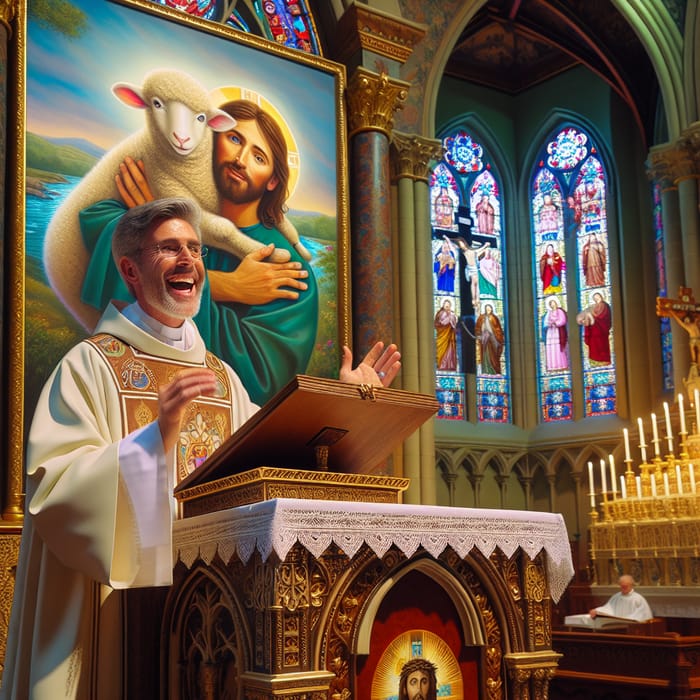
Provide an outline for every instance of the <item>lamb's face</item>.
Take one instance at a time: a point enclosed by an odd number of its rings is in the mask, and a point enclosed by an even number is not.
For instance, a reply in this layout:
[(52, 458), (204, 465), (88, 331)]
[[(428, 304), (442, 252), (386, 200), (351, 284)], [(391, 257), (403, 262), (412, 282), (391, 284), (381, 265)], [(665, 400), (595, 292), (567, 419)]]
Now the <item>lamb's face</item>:
[(163, 150), (166, 146), (179, 156), (186, 157), (198, 149), (211, 153), (212, 137), (210, 130), (225, 131), (234, 127), (236, 121), (225, 112), (212, 107), (207, 91), (194, 78), (184, 73), (165, 69), (154, 71), (147, 75), (142, 86), (129, 83), (117, 83), (112, 86), (112, 92), (122, 103), (131, 108), (144, 110), (152, 140)]
[(157, 96), (150, 98), (150, 115), (153, 125), (162, 139), (180, 156), (186, 156), (193, 152), (202, 142), (206, 142), (208, 148), (211, 148), (211, 133), (208, 126), (208, 118), (206, 112), (195, 112), (189, 107), (181, 102), (174, 100), (167, 101)]

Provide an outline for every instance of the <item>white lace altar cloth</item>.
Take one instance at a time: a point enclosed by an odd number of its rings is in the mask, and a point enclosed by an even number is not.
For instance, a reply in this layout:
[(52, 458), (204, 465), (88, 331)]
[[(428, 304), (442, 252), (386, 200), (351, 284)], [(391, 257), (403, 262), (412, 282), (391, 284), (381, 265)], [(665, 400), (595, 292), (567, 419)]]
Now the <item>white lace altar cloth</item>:
[(401, 504), (387, 504), (291, 499), (274, 499), (179, 520), (174, 523), (174, 554), (189, 568), (198, 557), (209, 564), (217, 552), (226, 563), (236, 554), (245, 564), (257, 548), (264, 562), (274, 552), (282, 561), (297, 541), (318, 559), (333, 542), (351, 558), (364, 543), (380, 558), (394, 545), (409, 558), (421, 547), (436, 559), (449, 545), (463, 559), (475, 547), (487, 558), (498, 548), (509, 558), (519, 547), (532, 559), (543, 549), (546, 553), (547, 577), (552, 598), (558, 602), (574, 572), (566, 526), (560, 514), (506, 510), (458, 508)]

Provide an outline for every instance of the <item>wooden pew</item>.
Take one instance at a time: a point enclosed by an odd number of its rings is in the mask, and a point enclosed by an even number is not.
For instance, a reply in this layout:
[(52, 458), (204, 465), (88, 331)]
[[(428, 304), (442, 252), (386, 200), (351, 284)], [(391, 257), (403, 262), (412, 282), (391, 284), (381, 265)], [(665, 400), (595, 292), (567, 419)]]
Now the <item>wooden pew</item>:
[(700, 636), (683, 636), (674, 632), (657, 633), (663, 626), (664, 620), (655, 619), (649, 622), (630, 625), (628, 629), (604, 632), (583, 630), (571, 631), (563, 629), (553, 631), (552, 649), (563, 654), (559, 666), (550, 684), (549, 700), (700, 700)]

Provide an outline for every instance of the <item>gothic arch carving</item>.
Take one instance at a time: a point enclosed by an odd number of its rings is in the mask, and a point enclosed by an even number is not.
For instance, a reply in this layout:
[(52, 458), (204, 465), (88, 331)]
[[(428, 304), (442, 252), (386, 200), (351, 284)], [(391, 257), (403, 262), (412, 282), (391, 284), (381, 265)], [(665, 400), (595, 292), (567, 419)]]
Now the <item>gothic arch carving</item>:
[[(209, 567), (200, 562), (187, 571), (182, 581), (170, 589), (164, 610), (161, 647), (163, 656), (162, 665), (166, 695), (173, 700), (195, 700), (201, 697), (220, 697), (220, 690), (238, 688), (239, 696), (242, 688), (240, 673), (251, 666), (252, 637), (240, 591), (234, 589), (231, 584), (234, 579), (218, 557)], [(216, 695), (204, 695), (207, 688)]]

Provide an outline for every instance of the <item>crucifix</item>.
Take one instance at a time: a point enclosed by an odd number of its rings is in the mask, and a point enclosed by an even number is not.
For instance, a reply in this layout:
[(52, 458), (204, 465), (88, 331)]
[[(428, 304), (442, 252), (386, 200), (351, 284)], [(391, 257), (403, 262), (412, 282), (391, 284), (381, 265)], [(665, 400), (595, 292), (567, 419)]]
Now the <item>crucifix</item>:
[(689, 335), (689, 342), (691, 358), (691, 362), (696, 365), (700, 365), (700, 304), (696, 303), (691, 288), (680, 287), (678, 300), (664, 297), (656, 297), (656, 316), (673, 318)]

